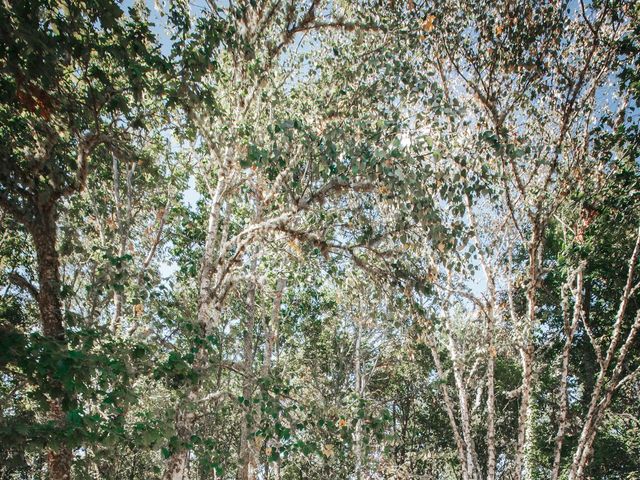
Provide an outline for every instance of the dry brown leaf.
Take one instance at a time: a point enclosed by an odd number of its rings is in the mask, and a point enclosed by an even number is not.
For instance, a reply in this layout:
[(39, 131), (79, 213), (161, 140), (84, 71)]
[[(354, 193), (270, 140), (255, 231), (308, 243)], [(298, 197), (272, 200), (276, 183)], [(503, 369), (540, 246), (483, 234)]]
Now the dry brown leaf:
[(330, 457), (332, 457), (334, 454), (334, 448), (332, 444), (324, 444), (322, 448), (322, 452), (325, 456)]
[(427, 32), (431, 32), (433, 30), (434, 26), (434, 22), (436, 18), (435, 15), (431, 14), (426, 17), (422, 24), (422, 29)]

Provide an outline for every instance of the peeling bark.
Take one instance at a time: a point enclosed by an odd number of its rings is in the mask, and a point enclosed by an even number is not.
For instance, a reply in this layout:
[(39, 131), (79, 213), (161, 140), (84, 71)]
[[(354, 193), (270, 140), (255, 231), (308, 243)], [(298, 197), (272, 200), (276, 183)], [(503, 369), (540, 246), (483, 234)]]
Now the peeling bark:
[[(582, 480), (593, 453), (593, 446), (598, 428), (610, 404), (614, 394), (619, 387), (620, 378), (627, 355), (632, 347), (640, 327), (640, 310), (636, 313), (634, 321), (622, 346), (618, 348), (621, 341), (624, 321), (631, 296), (635, 288), (633, 283), (635, 277), (636, 267), (640, 253), (640, 230), (639, 228), (633, 251), (629, 259), (626, 284), (621, 295), (618, 311), (614, 322), (612, 335), (605, 356), (602, 361), (587, 413), (574, 456), (569, 474), (569, 480)], [(607, 373), (611, 370), (611, 374)]]
[(534, 332), (537, 324), (536, 314), (537, 304), (537, 297), (539, 285), (542, 257), (542, 229), (540, 224), (534, 224), (529, 245), (529, 261), (528, 284), (526, 296), (527, 300), (527, 312), (523, 329), (523, 336), (520, 353), (522, 368), (522, 382), (520, 391), (521, 399), (518, 419), (518, 437), (515, 461), (515, 475), (517, 480), (528, 478), (530, 469), (526, 458), (532, 436), (532, 415), (531, 400), (533, 377), (534, 346), (533, 341)]
[(567, 387), (570, 353), (573, 340), (576, 331), (583, 311), (583, 295), (584, 273), (585, 264), (579, 266), (575, 276), (575, 296), (572, 321), (565, 320), (565, 341), (562, 353), (562, 361), (560, 387), (560, 409), (558, 429), (556, 434), (554, 452), (554, 456), (551, 475), (551, 480), (557, 480), (560, 472), (562, 448), (568, 423), (568, 394)]

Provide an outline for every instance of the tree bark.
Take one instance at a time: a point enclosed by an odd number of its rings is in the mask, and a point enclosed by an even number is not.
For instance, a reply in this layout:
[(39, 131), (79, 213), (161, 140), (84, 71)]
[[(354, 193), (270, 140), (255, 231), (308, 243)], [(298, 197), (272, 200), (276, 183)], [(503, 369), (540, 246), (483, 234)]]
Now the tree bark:
[[(251, 271), (252, 277), (247, 294), (247, 321), (244, 329), (243, 348), (243, 380), (242, 395), (246, 401), (251, 398), (255, 389), (254, 372), (254, 362), (255, 350), (254, 345), (256, 281), (257, 259), (255, 255), (252, 261)], [(241, 419), (240, 432), (240, 442), (238, 480), (254, 480), (256, 476), (256, 466), (257, 462), (253, 446), (253, 442), (250, 438), (254, 412), (253, 402), (250, 402), (248, 406), (243, 406), (243, 415)]]
[[(627, 281), (622, 293), (618, 310), (613, 327), (612, 336), (607, 349), (605, 357), (602, 361), (595, 387), (592, 393), (591, 400), (573, 459), (571, 469), (569, 473), (569, 480), (579, 480), (584, 478), (585, 472), (593, 453), (593, 446), (599, 425), (618, 387), (620, 377), (626, 357), (631, 348), (640, 327), (640, 311), (636, 312), (635, 320), (622, 346), (618, 349), (622, 336), (623, 324), (631, 296), (635, 290), (634, 283), (636, 265), (640, 256), (640, 230), (639, 228), (634, 248), (628, 263)], [(613, 364), (613, 370), (609, 377), (607, 373)]]
[[(527, 293), (527, 314), (525, 319), (524, 334), (520, 351), (523, 373), (521, 389), (521, 401), (519, 413), (517, 448), (515, 462), (515, 479), (528, 478), (528, 467), (526, 459), (530, 445), (532, 434), (532, 417), (531, 398), (533, 377), (534, 343), (534, 333), (536, 325), (537, 296), (542, 257), (542, 229), (540, 224), (534, 224), (529, 245), (529, 273)], [(523, 474), (523, 466), (525, 471)]]
[[(39, 205), (38, 214), (34, 223), (30, 225), (30, 230), (35, 246), (37, 261), (39, 289), (37, 297), (43, 336), (59, 341), (62, 346), (66, 345), (60, 294), (60, 286), (59, 259), (56, 247), (56, 216), (55, 205)], [(48, 471), (50, 480), (66, 480), (70, 479), (72, 456), (72, 451), (67, 445), (63, 444), (55, 449), (49, 449), (47, 453)], [(66, 421), (66, 413), (63, 408), (64, 400), (63, 396), (50, 399), (49, 417), (62, 430)]]
[(487, 362), (487, 480), (495, 480), (496, 476), (495, 418), (495, 367), (496, 349), (494, 343), (494, 335), (495, 321), (493, 303), (489, 309), (487, 324), (488, 349), (489, 351)]
[[(216, 300), (212, 287), (216, 265), (219, 257), (215, 252), (218, 240), (218, 229), (222, 205), (222, 196), (226, 183), (226, 163), (221, 170), (219, 179), (212, 197), (212, 201), (209, 213), (207, 233), (199, 278), (199, 293), (197, 315), (198, 324), (205, 338), (211, 334), (218, 323), (221, 312)], [(195, 420), (195, 416), (192, 410), (202, 394), (200, 386), (200, 380), (196, 380), (190, 388), (183, 405), (177, 407), (175, 419), (175, 428), (180, 439), (186, 443), (192, 433)], [(188, 448), (180, 447), (177, 451), (173, 452), (166, 461), (163, 480), (183, 480), (185, 474), (188, 458)], [(196, 358), (193, 368), (200, 374), (207, 370), (209, 364), (208, 351), (200, 345), (196, 353)]]
[(454, 437), (457, 449), (458, 458), (461, 468), (461, 476), (462, 480), (470, 480), (473, 473), (468, 471), (466, 459), (467, 459), (467, 447), (463, 440), (458, 428), (455, 416), (455, 408), (447, 389), (447, 375), (445, 375), (435, 343), (429, 338), (427, 344), (430, 350), (438, 376), (441, 381), (440, 388), (444, 400), (445, 408)]
[(494, 338), (495, 332), (497, 297), (494, 270), (483, 252), (483, 248), (477, 233), (478, 228), (471, 201), (471, 199), (467, 194), (465, 201), (468, 211), (469, 219), (477, 249), (481, 266), (487, 282), (488, 295), (488, 299), (486, 303), (487, 355), (487, 468), (486, 480), (495, 480), (496, 476), (496, 452), (495, 429), (495, 361), (497, 354)]
[[(272, 358), (275, 350), (277, 353), (278, 335), (280, 316), (280, 312), (283, 293), (286, 283), (286, 278), (279, 278), (276, 283), (276, 287), (272, 310), (271, 318), (265, 317), (264, 322), (264, 326), (266, 337), (263, 354), (263, 361), (260, 374), (263, 380), (270, 376), (273, 362)], [(263, 467), (265, 480), (270, 478), (270, 463), (268, 457), (264, 462)], [(280, 479), (280, 462), (279, 460), (274, 463), (274, 478)], [(275, 360), (277, 363), (277, 354)], [(259, 416), (261, 412), (257, 412)]]
[(471, 418), (468, 406), (469, 406), (468, 395), (463, 376), (463, 369), (452, 334), (450, 332), (448, 346), (451, 359), (454, 376), (454, 381), (457, 389), (462, 435), (465, 445), (466, 454), (465, 457), (466, 467), (470, 480), (479, 479), (480, 477), (478, 470), (477, 458), (471, 425)]
[(566, 337), (562, 355), (562, 363), (560, 389), (560, 415), (558, 429), (555, 440), (554, 457), (552, 468), (551, 480), (557, 480), (560, 472), (562, 447), (568, 422), (568, 392), (567, 388), (568, 380), (570, 353), (574, 336), (578, 326), (581, 315), (583, 311), (583, 289), (584, 277), (583, 275), (584, 265), (580, 265), (576, 274), (575, 300), (573, 314), (573, 318), (571, 324), (565, 319), (565, 333)]
[[(355, 389), (359, 400), (362, 399), (364, 392), (364, 383), (362, 377), (361, 352), (362, 326), (359, 321), (356, 328), (356, 339), (354, 359)], [(355, 428), (354, 437), (355, 459), (355, 480), (361, 480), (362, 476), (363, 458), (362, 433), (362, 419), (358, 418)]]

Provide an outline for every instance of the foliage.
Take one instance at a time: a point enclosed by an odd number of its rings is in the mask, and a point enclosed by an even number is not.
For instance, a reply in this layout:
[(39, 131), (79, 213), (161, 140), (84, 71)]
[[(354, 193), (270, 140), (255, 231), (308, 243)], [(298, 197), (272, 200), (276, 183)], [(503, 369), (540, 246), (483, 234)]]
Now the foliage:
[(640, 209), (638, 107), (640, 96), (640, 9), (631, 1), (406, 2), (332, 1), (145, 2), (43, 0), (0, 3), (0, 474), (1, 478), (104, 479), (362, 479), (633, 478), (639, 468), (639, 305)]

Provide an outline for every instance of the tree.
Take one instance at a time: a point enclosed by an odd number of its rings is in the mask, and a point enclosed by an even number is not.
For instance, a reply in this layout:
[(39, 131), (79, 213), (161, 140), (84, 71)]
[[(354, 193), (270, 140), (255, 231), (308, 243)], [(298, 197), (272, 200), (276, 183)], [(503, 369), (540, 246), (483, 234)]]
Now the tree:
[(638, 255), (638, 8), (628, 1), (558, 2), (303, 1), (157, 2), (152, 6), (98, 0), (86, 2), (35, 2), (0, 5), (2, 154), (0, 171), (0, 476), (10, 478), (202, 479), (429, 478), (446, 479), (625, 478), (638, 470)]
[[(35, 4), (2, 5), (2, 155), (0, 204), (29, 235), (35, 248), (37, 287), (14, 271), (10, 277), (37, 300), (43, 337), (54, 342), (61, 353), (67, 349), (63, 312), (59, 252), (57, 242), (60, 211), (67, 198), (84, 190), (93, 162), (103, 161), (110, 153), (127, 151), (131, 133), (144, 127), (144, 117), (147, 113), (140, 100), (155, 79), (147, 77), (148, 72), (156, 68), (159, 61), (152, 36), (141, 12), (132, 9), (128, 18), (115, 2), (99, 2), (80, 6), (72, 2), (57, 5), (44, 2)], [(66, 386), (57, 383), (54, 371), (49, 371), (48, 380), (56, 385), (49, 398), (49, 418), (64, 432), (75, 396)], [(51, 478), (70, 478), (72, 450), (61, 434), (51, 446), (47, 465)]]

